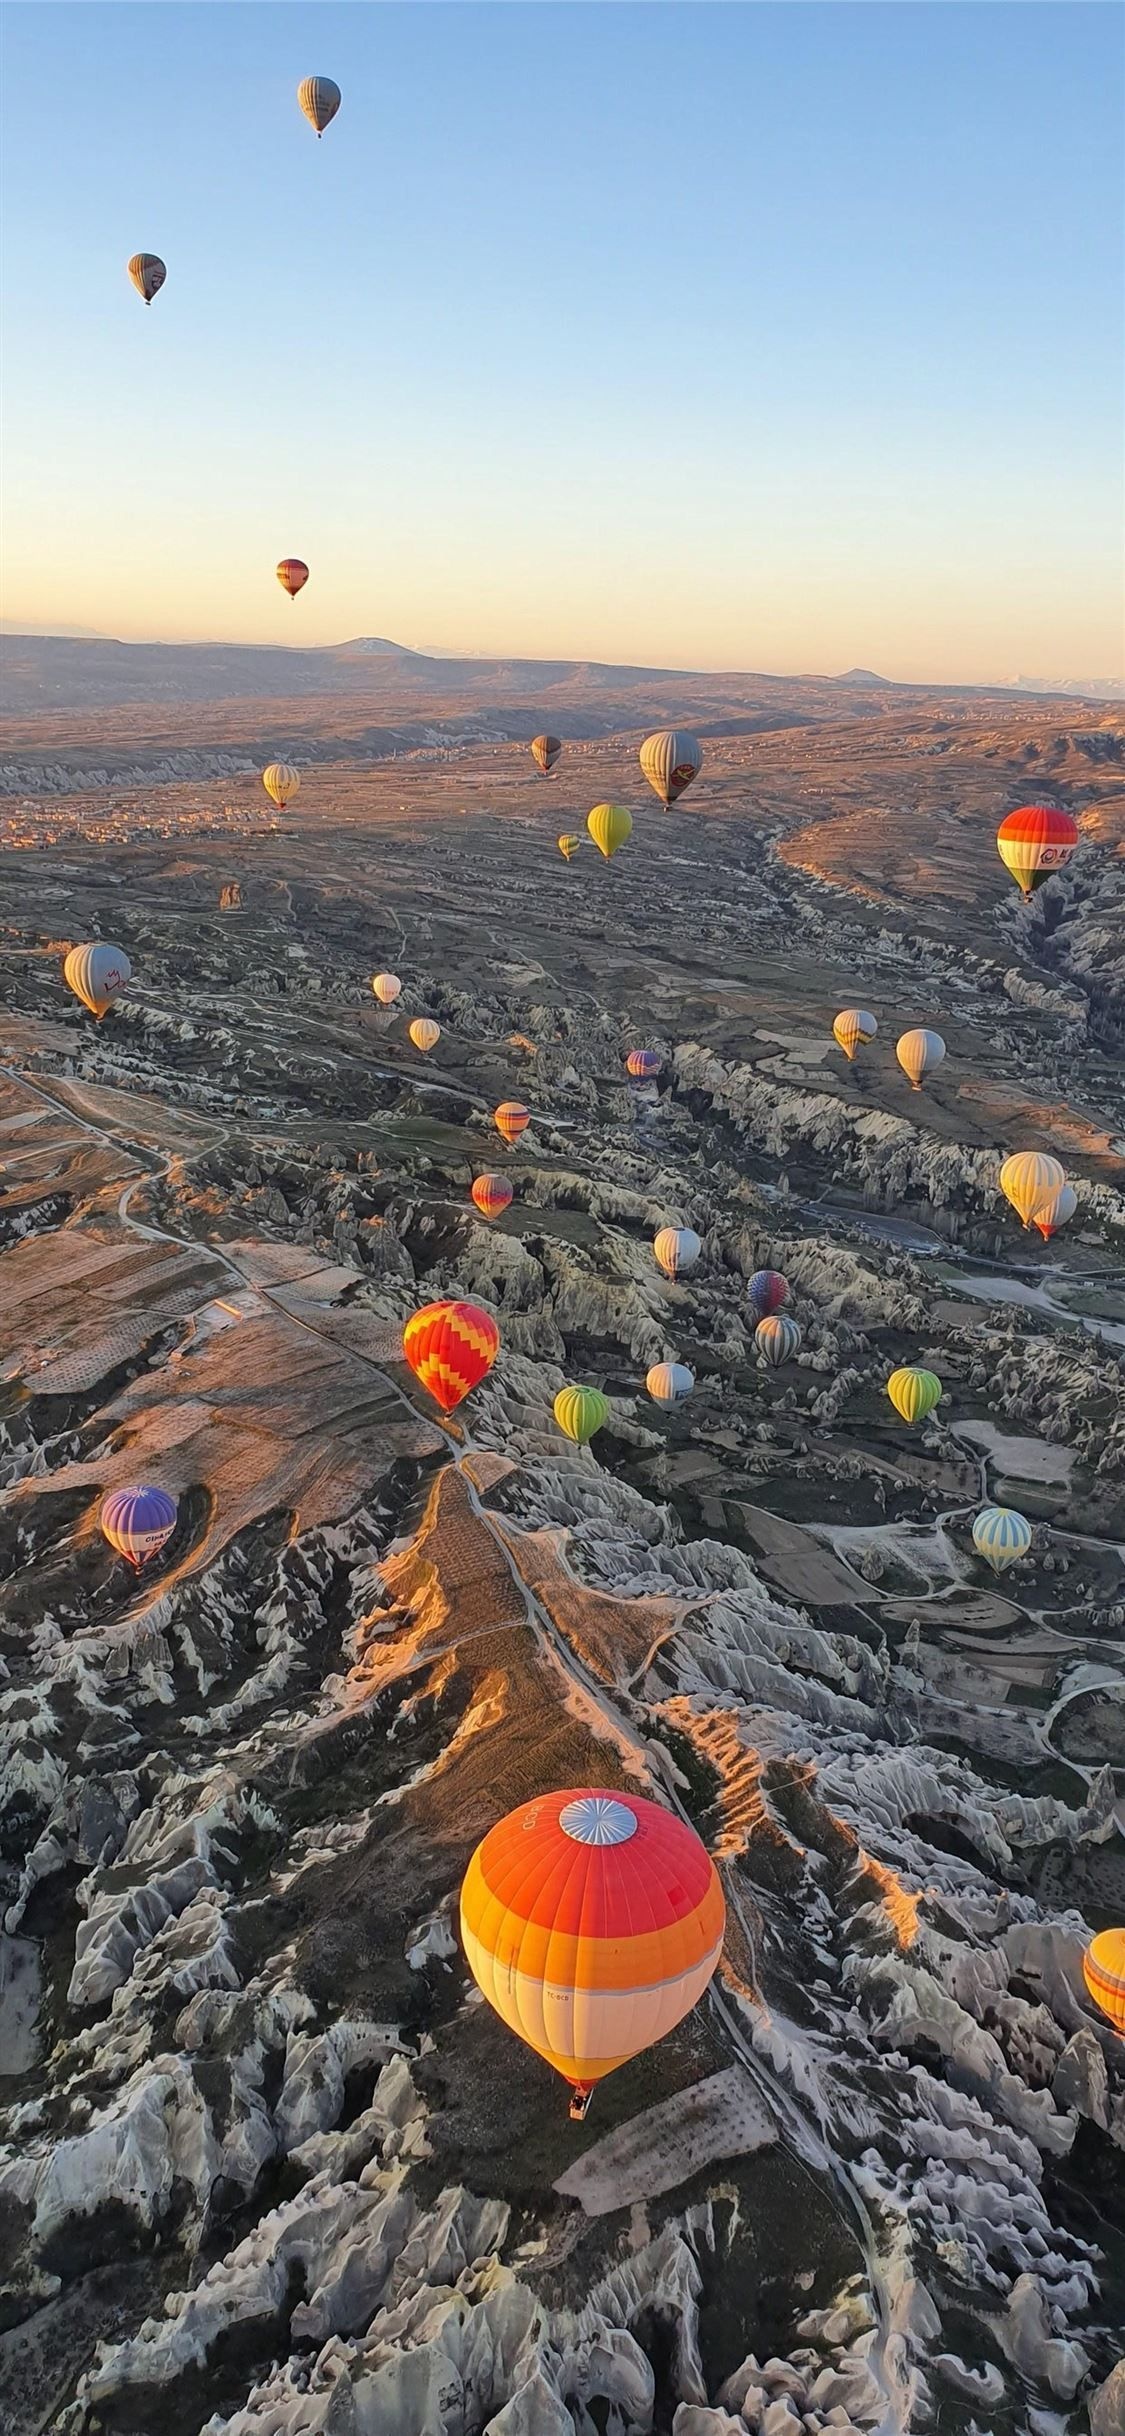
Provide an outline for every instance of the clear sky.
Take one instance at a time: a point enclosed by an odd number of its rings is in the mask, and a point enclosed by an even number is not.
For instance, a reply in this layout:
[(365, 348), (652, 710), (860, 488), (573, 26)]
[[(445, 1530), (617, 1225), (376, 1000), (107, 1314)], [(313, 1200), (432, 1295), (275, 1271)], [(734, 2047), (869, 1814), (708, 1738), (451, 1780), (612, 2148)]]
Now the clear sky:
[[(297, 5), (5, 2), (3, 20), (4, 617), (126, 636), (327, 643), (371, 633), (430, 648), (797, 671), (864, 665), (901, 677), (1113, 676), (1121, 665), (1122, 444), (1122, 15), (1112, 6), (897, 0), (795, 4)], [(334, 76), (344, 104), (320, 144), (296, 108), (295, 85), (308, 73)], [(134, 250), (161, 253), (169, 281), (147, 311), (124, 274)], [(313, 578), (294, 607), (272, 573), (282, 554), (305, 557)]]

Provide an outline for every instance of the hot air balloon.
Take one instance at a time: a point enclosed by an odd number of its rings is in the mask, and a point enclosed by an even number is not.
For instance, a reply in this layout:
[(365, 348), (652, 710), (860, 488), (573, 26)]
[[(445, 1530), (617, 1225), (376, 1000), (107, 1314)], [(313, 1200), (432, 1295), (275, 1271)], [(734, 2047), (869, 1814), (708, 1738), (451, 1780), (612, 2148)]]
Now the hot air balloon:
[(761, 1319), (755, 1330), (755, 1342), (762, 1358), (770, 1367), (780, 1367), (794, 1357), (801, 1344), (801, 1329), (786, 1312)]
[(124, 951), (103, 940), (72, 947), (64, 960), (63, 977), (70, 989), (100, 1022), (115, 998), (131, 978), (131, 964)]
[(644, 1049), (634, 1049), (629, 1052), (625, 1061), (627, 1074), (634, 1080), (647, 1081), (655, 1079), (662, 1071), (663, 1059), (658, 1051)]
[(571, 2116), (582, 2119), (597, 2081), (666, 2035), (695, 2007), (713, 1975), (724, 1942), (725, 1908), (718, 1873), (696, 1832), (669, 1811), (633, 1793), (584, 1789), (544, 1793), (495, 1824), (473, 1854), (461, 1889), (460, 1920), (466, 1957), (476, 1983), (501, 2020), (572, 2085)]
[(276, 569), (277, 579), (284, 589), (293, 600), (309, 579), (309, 569), (306, 563), (294, 557), (281, 559)]
[(129, 277), (145, 303), (147, 307), (165, 283), (167, 274), (166, 266), (160, 257), (146, 253), (138, 253), (130, 258), (127, 268)]
[(588, 832), (604, 857), (609, 860), (629, 838), (633, 825), (631, 813), (625, 807), (607, 802), (595, 806), (587, 817)]
[(904, 1033), (896, 1042), (896, 1056), (913, 1089), (920, 1090), (923, 1075), (937, 1067), (946, 1055), (945, 1041), (935, 1031), (924, 1028), (915, 1028)]
[(1025, 1228), (1061, 1191), (1066, 1182), (1065, 1172), (1060, 1162), (1049, 1154), (1024, 1152), (1012, 1154), (1004, 1160), (999, 1172), (1000, 1187), (1020, 1217)]
[(562, 747), (561, 740), (551, 735), (539, 734), (532, 740), (530, 748), (533, 757), (542, 774), (546, 775), (551, 771), (561, 755)]
[(471, 1198), (478, 1211), (487, 1219), (492, 1220), (502, 1214), (510, 1205), (514, 1196), (514, 1189), (508, 1178), (498, 1173), (490, 1172), (477, 1177), (471, 1186)]
[(1053, 873), (1066, 865), (1079, 842), (1078, 827), (1071, 815), (1054, 807), (1028, 806), (1012, 811), (999, 825), (996, 840), (998, 853), (1025, 896), (1031, 894)]
[(279, 809), (283, 809), (300, 789), (300, 776), (295, 768), (283, 762), (276, 762), (269, 765), (262, 773), (262, 784)]
[(151, 1485), (136, 1485), (112, 1491), (103, 1500), (99, 1518), (101, 1530), (109, 1545), (139, 1572), (147, 1559), (163, 1548), (175, 1530), (178, 1511), (176, 1499), (162, 1488)]
[(553, 1407), (555, 1421), (568, 1438), (583, 1447), (602, 1428), (609, 1414), (609, 1402), (600, 1391), (587, 1387), (567, 1386), (555, 1396)]
[(886, 1383), (886, 1392), (902, 1418), (911, 1426), (927, 1416), (939, 1401), (943, 1393), (942, 1383), (936, 1373), (922, 1367), (906, 1366), (895, 1370)]
[(836, 1042), (850, 1061), (854, 1060), (857, 1047), (868, 1043), (875, 1038), (878, 1028), (876, 1019), (869, 1011), (850, 1007), (838, 1013), (833, 1024), (833, 1032)]
[(694, 1269), (702, 1250), (702, 1240), (693, 1229), (666, 1227), (658, 1231), (653, 1242), (653, 1252), (659, 1266), (669, 1279), (674, 1279)]
[(409, 1318), (403, 1331), (403, 1354), (415, 1374), (445, 1413), (453, 1410), (489, 1373), (499, 1351), (500, 1337), (496, 1322), (480, 1306), (464, 1301), (441, 1301), (423, 1307)]
[(639, 760), (643, 775), (666, 807), (677, 800), (697, 775), (703, 763), (702, 747), (694, 737), (683, 731), (666, 730), (650, 735), (640, 747)]
[(560, 836), (557, 841), (559, 851), (568, 862), (580, 851), (582, 840), (580, 835), (575, 833), (567, 833)]
[(676, 1362), (663, 1362), (653, 1366), (647, 1371), (645, 1384), (648, 1394), (659, 1405), (667, 1407), (691, 1394), (695, 1384), (694, 1373), (686, 1366)]
[(380, 1005), (386, 1008), (394, 1004), (401, 992), (402, 984), (398, 976), (388, 972), (381, 972), (373, 976), (371, 985), (373, 993)]
[(511, 1146), (520, 1138), (530, 1122), (530, 1112), (526, 1106), (516, 1101), (507, 1101), (500, 1104), (493, 1113), (493, 1121), (504, 1142)]
[(787, 1280), (778, 1272), (766, 1269), (754, 1273), (748, 1282), (747, 1291), (748, 1300), (758, 1319), (771, 1316), (788, 1302), (790, 1292)]
[(409, 1026), (409, 1037), (414, 1046), (423, 1054), (429, 1054), (441, 1036), (441, 1027), (432, 1018), (420, 1017), (413, 1020)]
[(1005, 1507), (990, 1506), (981, 1510), (974, 1520), (972, 1534), (974, 1547), (998, 1576), (1027, 1552), (1032, 1542), (1031, 1526), (1021, 1513)]
[(1118, 1927), (1104, 1930), (1095, 1935), (1083, 1956), (1083, 1975), (1088, 1992), (1119, 2033), (1125, 2038), (1125, 1928)]
[(1034, 1215), (1033, 1223), (1045, 1241), (1049, 1241), (1054, 1232), (1074, 1215), (1078, 1205), (1076, 1191), (1067, 1181)]
[(341, 103), (341, 91), (332, 79), (320, 76), (303, 79), (296, 90), (299, 106), (319, 138), (338, 111)]

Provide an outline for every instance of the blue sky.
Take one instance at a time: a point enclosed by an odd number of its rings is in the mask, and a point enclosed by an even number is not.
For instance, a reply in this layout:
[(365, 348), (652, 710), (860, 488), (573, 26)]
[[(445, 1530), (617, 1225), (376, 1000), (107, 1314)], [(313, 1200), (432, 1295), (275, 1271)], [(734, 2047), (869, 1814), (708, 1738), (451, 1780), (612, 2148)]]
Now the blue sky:
[[(365, 632), (458, 649), (783, 669), (871, 665), (900, 676), (1113, 675), (1120, 661), (1122, 36), (1118, 11), (1102, 5), (736, 5), (239, 5), (7, 4), (3, 12), (4, 615), (122, 634), (326, 642)], [(297, 80), (314, 71), (337, 78), (344, 105), (319, 145), (295, 106)], [(168, 284), (147, 312), (124, 275), (135, 249), (164, 255)], [(294, 609), (273, 580), (276, 560), (304, 556), (313, 578)]]

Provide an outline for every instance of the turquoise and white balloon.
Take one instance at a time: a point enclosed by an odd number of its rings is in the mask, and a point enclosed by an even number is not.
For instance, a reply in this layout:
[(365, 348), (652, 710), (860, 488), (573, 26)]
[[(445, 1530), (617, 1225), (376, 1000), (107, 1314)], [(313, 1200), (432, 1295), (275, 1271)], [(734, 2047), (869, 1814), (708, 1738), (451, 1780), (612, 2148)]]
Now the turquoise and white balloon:
[(972, 1532), (973, 1545), (998, 1576), (1027, 1553), (1032, 1543), (1032, 1529), (1026, 1518), (1016, 1510), (998, 1506), (991, 1506), (982, 1510), (975, 1519)]

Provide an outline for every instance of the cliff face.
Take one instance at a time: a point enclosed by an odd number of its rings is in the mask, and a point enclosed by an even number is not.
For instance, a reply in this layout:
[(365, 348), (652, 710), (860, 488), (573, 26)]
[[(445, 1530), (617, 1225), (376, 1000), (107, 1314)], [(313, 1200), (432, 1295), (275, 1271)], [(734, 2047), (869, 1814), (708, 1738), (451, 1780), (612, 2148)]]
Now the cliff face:
[[(1119, 1082), (1105, 1057), (1097, 946), (1111, 897), (1057, 889), (1066, 919), (1001, 906), (944, 936), (890, 899), (877, 918), (773, 852), (768, 821), (639, 820), (643, 862), (565, 866), (530, 819), (439, 820), (391, 849), (373, 817), (269, 841), (229, 915), (217, 913), (219, 845), (165, 850), (126, 893), (112, 859), (71, 874), (44, 855), (37, 930), (3, 878), (0, 1487), (0, 2025), (6, 2057), (0, 2183), (11, 2304), (0, 2360), (16, 2436), (305, 2436), (762, 2436), (930, 2425), (1077, 2431), (1111, 2410), (1125, 2086), (1120, 2043), (1083, 1993), (1089, 1931), (1119, 1911), (1125, 1336)], [(459, 1946), (457, 1892), (472, 1846), (504, 1809), (558, 1784), (629, 1786), (675, 1806), (704, 1835), (724, 1879), (729, 1931), (713, 1995), (666, 2042), (609, 2077), (583, 2127), (568, 2123), (563, 2088), (476, 1996)], [(502, 1356), (470, 1402), (444, 1423), (400, 1360), (403, 1319), (446, 1293), (478, 1299), (498, 1320)], [(1079, 1210), (1050, 1247), (1024, 1234), (995, 1191), (998, 1157), (1032, 1133), (1071, 1170)], [(177, 1532), (151, 1572), (127, 1576), (96, 1530), (105, 1489), (144, 1477), (177, 1495)], [(57, 943), (81, 929), (123, 936), (137, 983), (98, 1030), (62, 1001)], [(762, 1365), (746, 1281), (762, 1266), (784, 1272), (802, 1342), (786, 1368)], [(998, 1583), (973, 1553), (972, 1517), (997, 1497), (1034, 1521), (1031, 1553)], [(950, 1053), (931, 1090), (912, 1096), (892, 1059), (897, 1030), (938, 1012)], [(600, 1385), (610, 1417), (588, 1451), (561, 1438), (551, 1404), (564, 1379)], [(943, 1401), (911, 1432), (884, 1394), (900, 1362), (937, 1369)], [(854, 1072), (830, 1046), (830, 1017), (863, 988), (881, 1032)], [(650, 1251), (663, 1223), (699, 1232), (699, 1266), (670, 1283)], [(688, 1364), (695, 1392), (664, 1411), (642, 1385), (658, 1359)], [(468, 1202), (471, 1177), (499, 1165), (516, 1190), (492, 1226)], [(659, 1084), (630, 1089), (623, 1055), (641, 1041), (665, 1056)], [(515, 1095), (534, 1118), (509, 1152), (490, 1110)], [(368, 1002), (376, 965), (405, 979), (390, 1019)], [(428, 1062), (404, 1037), (422, 1010), (444, 1027)]]

